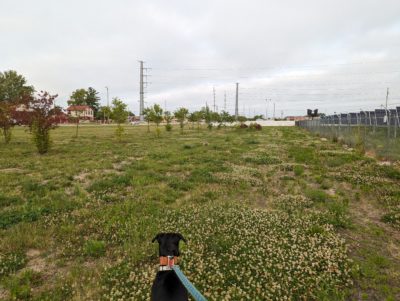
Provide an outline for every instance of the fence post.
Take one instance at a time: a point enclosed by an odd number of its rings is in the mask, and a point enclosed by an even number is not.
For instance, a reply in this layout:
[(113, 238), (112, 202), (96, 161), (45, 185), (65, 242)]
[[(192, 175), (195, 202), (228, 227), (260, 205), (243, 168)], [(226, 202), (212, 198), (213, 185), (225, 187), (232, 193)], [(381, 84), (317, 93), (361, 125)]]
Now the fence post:
[(390, 119), (389, 115), (388, 110), (384, 111), (386, 112), (386, 116), (387, 132), (387, 137), (389, 140), (390, 136)]

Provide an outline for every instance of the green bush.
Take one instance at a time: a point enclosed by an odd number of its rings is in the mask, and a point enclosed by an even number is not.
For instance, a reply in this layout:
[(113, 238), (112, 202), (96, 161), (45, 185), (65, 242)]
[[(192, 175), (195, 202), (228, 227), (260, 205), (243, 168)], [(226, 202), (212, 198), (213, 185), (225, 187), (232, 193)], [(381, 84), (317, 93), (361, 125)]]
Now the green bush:
[(33, 141), (37, 148), (39, 153), (42, 154), (47, 153), (51, 146), (50, 131), (50, 129), (43, 128), (43, 126), (42, 125), (37, 123), (33, 123), (31, 130), (33, 135), (32, 137)]

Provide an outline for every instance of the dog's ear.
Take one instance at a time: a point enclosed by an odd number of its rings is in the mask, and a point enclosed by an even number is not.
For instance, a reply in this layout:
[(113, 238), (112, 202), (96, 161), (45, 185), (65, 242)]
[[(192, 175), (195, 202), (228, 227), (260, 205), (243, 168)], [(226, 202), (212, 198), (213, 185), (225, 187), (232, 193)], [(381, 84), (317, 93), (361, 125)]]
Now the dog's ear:
[(159, 233), (152, 239), (152, 243), (153, 243), (157, 240), (159, 243), (159, 239), (161, 238), (162, 235), (163, 237), (163, 233)]
[(187, 243), (186, 239), (184, 238), (182, 234), (178, 233), (177, 236), (178, 236), (180, 240), (185, 241), (183, 242)]

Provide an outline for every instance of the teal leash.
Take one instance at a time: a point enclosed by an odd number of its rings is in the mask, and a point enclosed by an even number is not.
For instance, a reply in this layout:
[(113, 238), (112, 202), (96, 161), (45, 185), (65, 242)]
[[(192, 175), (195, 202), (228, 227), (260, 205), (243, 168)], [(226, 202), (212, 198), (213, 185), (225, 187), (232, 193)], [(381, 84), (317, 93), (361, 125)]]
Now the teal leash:
[(177, 265), (174, 265), (170, 268), (172, 268), (178, 277), (181, 282), (196, 301), (207, 301), (207, 300), (194, 286), (186, 277)]

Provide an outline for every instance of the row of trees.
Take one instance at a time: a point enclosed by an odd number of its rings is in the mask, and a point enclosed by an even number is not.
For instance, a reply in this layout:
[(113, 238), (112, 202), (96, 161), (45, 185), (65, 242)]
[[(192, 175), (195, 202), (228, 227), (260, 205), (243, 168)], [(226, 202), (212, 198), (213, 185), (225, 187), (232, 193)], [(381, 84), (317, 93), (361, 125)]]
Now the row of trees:
[[(167, 131), (172, 130), (172, 121), (175, 117), (180, 126), (181, 132), (183, 132), (184, 126), (186, 122), (191, 123), (193, 130), (197, 123), (197, 129), (200, 130), (200, 124), (204, 121), (207, 125), (208, 129), (212, 129), (213, 125), (217, 123), (219, 127), (227, 123), (233, 123), (236, 119), (234, 115), (230, 115), (227, 111), (223, 111), (220, 113), (211, 111), (208, 106), (203, 108), (200, 110), (189, 113), (189, 109), (182, 107), (178, 109), (172, 113), (169, 111), (164, 112), (160, 105), (156, 104), (151, 107), (145, 108), (143, 112), (144, 117), (148, 124), (148, 131), (150, 131), (150, 123), (152, 122), (156, 124), (156, 130), (159, 137), (160, 132), (159, 126), (162, 121), (166, 122), (165, 127)], [(243, 116), (239, 116), (238, 119), (239, 122), (243, 122), (247, 120), (247, 118)]]

